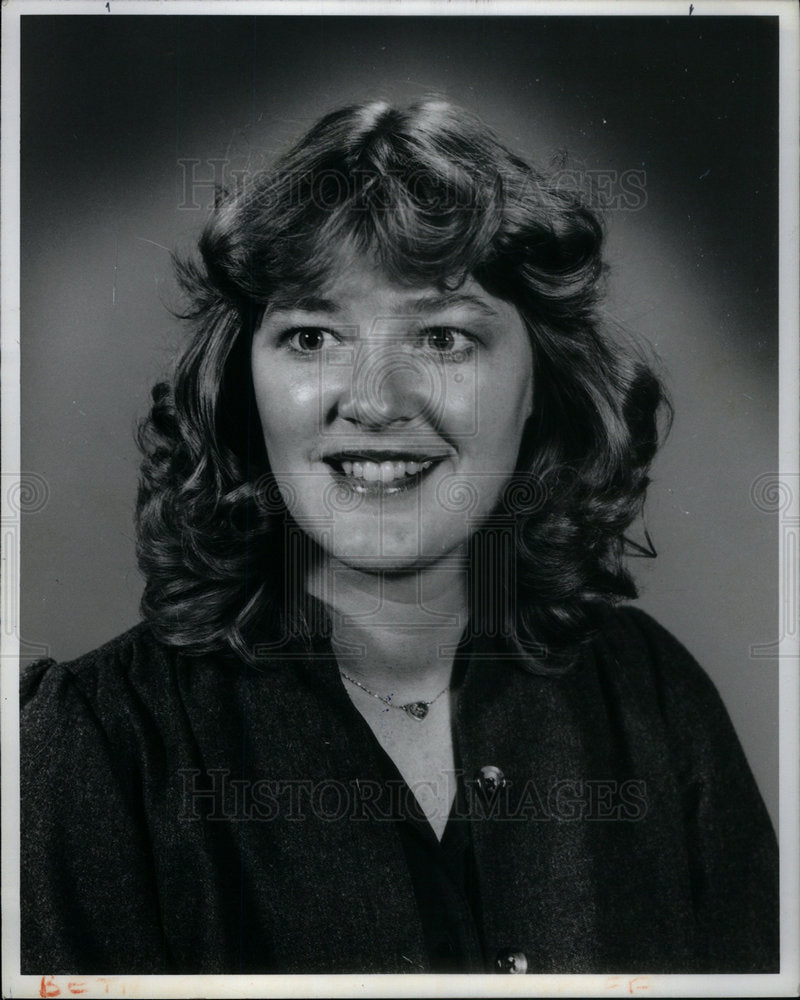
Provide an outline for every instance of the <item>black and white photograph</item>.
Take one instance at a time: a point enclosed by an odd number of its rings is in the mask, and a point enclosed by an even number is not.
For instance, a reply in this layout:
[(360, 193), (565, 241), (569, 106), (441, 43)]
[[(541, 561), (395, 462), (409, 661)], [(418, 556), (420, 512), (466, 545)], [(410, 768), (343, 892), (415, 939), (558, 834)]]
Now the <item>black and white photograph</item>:
[(619, 3), (43, 3), (12, 0), (3, 7), (3, 537), (3, 996), (454, 995), (795, 995), (798, 981), (797, 673), (800, 488), (797, 459), (797, 10), (793, 2)]

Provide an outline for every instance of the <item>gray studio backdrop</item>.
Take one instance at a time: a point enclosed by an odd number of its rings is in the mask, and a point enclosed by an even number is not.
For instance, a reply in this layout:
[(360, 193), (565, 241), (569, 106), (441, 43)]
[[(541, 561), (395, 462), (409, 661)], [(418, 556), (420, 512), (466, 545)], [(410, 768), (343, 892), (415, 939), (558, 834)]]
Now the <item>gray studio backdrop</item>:
[(549, 164), (567, 153), (569, 167), (591, 182), (608, 209), (611, 313), (653, 345), (663, 363), (677, 412), (672, 434), (655, 466), (646, 522), (660, 557), (635, 563), (643, 607), (677, 635), (707, 669), (723, 695), (772, 814), (777, 817), (777, 662), (750, 649), (778, 639), (778, 523), (760, 494), (759, 479), (777, 467), (777, 25), (772, 18), (299, 17), (23, 16), (22, 463), (43, 492), (22, 524), (22, 634), (24, 654), (68, 659), (93, 648), (135, 623), (142, 582), (135, 565), (132, 514), (138, 470), (132, 429), (147, 407), (149, 388), (167, 365), (182, 332), (166, 307), (177, 302), (169, 251), (191, 246), (214, 199), (210, 183), (259, 167), (328, 108), (379, 96), (402, 102), (435, 92), (476, 111), (515, 147)]

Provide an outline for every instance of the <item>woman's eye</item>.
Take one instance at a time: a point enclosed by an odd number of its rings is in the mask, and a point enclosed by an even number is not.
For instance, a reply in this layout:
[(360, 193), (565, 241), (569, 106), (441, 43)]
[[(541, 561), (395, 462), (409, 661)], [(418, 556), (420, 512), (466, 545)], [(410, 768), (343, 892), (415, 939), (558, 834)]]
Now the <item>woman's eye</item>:
[(472, 339), (463, 331), (454, 327), (441, 326), (426, 328), (423, 332), (424, 341), (426, 346), (443, 355), (450, 355), (465, 356), (470, 353), (474, 345)]
[(299, 353), (309, 354), (321, 351), (326, 346), (330, 346), (333, 341), (332, 335), (327, 331), (312, 326), (307, 328), (299, 328), (287, 331), (282, 338), (289, 348)]

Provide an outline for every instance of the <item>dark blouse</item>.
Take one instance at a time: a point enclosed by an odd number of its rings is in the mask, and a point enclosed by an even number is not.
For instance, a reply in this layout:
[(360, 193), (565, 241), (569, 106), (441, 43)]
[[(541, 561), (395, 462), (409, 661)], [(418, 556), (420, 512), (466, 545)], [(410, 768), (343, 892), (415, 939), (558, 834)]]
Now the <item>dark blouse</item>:
[(258, 669), (212, 657), (188, 658), (158, 643), (144, 624), (72, 663), (38, 662), (25, 673), (21, 694), (21, 852), (22, 972), (36, 974), (339, 972), (410, 972), (454, 965), (542, 973), (768, 972), (778, 970), (777, 848), (771, 824), (723, 705), (707, 676), (674, 638), (639, 610), (610, 611), (575, 669), (560, 677), (524, 671), (501, 642), (471, 651), (453, 727), (467, 823), (448, 827), (441, 847), (413, 821), (385, 822), (373, 799), (386, 780), (386, 765), (374, 736), (344, 690), (331, 651), (285, 650)]
[(442, 973), (487, 971), (480, 921), (480, 898), (463, 780), (458, 778), (455, 798), (440, 842), (410, 789), (389, 757), (381, 751), (387, 785), (391, 790), (389, 797), (396, 805), (394, 812), (405, 857), (413, 886), (428, 958), (427, 966), (418, 970)]

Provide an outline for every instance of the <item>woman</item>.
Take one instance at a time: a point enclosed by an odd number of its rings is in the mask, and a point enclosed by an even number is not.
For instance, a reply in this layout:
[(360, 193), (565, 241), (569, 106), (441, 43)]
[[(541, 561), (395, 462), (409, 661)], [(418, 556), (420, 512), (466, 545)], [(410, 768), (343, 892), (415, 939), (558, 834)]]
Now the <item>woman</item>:
[(656, 375), (602, 332), (597, 315), (602, 233), (596, 213), (508, 151), (479, 121), (441, 101), (400, 109), (376, 102), (327, 115), (268, 173), (219, 203), (200, 240), (200, 261), (179, 265), (194, 331), (169, 383), (158, 386), (141, 438), (145, 454), (138, 505), (139, 559), (146, 578), (142, 625), (72, 664), (38, 663), (23, 679), (23, 971), (94, 972), (747, 972), (777, 970), (777, 870), (774, 834), (729, 720), (710, 681), (676, 640), (640, 611), (616, 606), (637, 593), (624, 565), (626, 533), (642, 508), (664, 400)]

